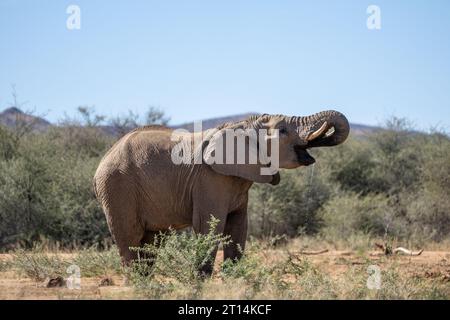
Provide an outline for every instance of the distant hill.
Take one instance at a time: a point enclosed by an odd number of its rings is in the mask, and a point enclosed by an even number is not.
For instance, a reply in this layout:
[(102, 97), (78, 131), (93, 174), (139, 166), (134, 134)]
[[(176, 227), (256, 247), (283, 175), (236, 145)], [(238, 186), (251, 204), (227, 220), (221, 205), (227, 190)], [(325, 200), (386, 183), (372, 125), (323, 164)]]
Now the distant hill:
[[(0, 113), (0, 124), (12, 128), (18, 124), (23, 123), (31, 125), (35, 131), (43, 131), (53, 125), (50, 122), (41, 117), (30, 115), (21, 111), (19, 108), (11, 107)], [(234, 115), (206, 119), (202, 120), (202, 128), (204, 130), (216, 127), (223, 123), (239, 121), (246, 119), (252, 115), (256, 115), (260, 113), (253, 112), (245, 113)], [(352, 135), (362, 135), (380, 130), (379, 127), (350, 123)], [(193, 131), (193, 122), (186, 123), (175, 125), (171, 125), (172, 128), (177, 129), (181, 128), (189, 131)], [(108, 135), (116, 135), (117, 133), (113, 126), (104, 125), (99, 127)]]
[(352, 135), (363, 135), (373, 133), (382, 130), (382, 128), (381, 127), (365, 125), (361, 124), (350, 123), (350, 127), (351, 129), (350, 131)]
[[(203, 130), (211, 129), (220, 125), (227, 122), (235, 122), (244, 120), (253, 115), (257, 115), (258, 113), (254, 112), (256, 113), (246, 113), (228, 116), (212, 118), (201, 120), (202, 122), (202, 126)], [(185, 129), (189, 131), (193, 131), (193, 122), (187, 122), (189, 123), (185, 123), (177, 125), (172, 125), (171, 127), (175, 129)]]
[(31, 126), (33, 130), (42, 131), (46, 129), (51, 126), (51, 123), (41, 117), (35, 116), (25, 113), (19, 109), (15, 107), (11, 107), (6, 109), (0, 113), (0, 124), (5, 126), (11, 128), (22, 125), (27, 125)]

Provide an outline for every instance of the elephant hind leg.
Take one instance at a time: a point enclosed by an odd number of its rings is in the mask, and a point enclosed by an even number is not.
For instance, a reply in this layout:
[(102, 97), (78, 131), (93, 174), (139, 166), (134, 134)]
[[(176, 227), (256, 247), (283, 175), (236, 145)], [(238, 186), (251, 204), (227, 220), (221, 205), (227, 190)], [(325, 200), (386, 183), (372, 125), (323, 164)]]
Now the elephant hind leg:
[(138, 225), (127, 222), (122, 221), (117, 223), (113, 223), (112, 232), (122, 260), (123, 266), (129, 266), (131, 262), (137, 258), (137, 252), (129, 249), (135, 247), (140, 247), (142, 238), (144, 233), (143, 228)]
[(130, 250), (130, 248), (139, 247), (139, 242), (135, 242), (131, 241), (130, 242), (126, 242), (122, 243), (121, 242), (117, 242), (117, 244), (122, 261), (123, 265), (128, 266), (129, 266), (132, 261), (137, 259), (137, 252), (135, 251)]
[(139, 247), (144, 234), (144, 228), (138, 217), (136, 203), (133, 190), (126, 187), (129, 183), (124, 182), (123, 178), (121, 179), (114, 177), (116, 180), (111, 182), (107, 187), (103, 189), (102, 204), (107, 221), (108, 226), (119, 250), (122, 262), (125, 266), (129, 265), (131, 261), (137, 258), (137, 253), (129, 249), (131, 247)]

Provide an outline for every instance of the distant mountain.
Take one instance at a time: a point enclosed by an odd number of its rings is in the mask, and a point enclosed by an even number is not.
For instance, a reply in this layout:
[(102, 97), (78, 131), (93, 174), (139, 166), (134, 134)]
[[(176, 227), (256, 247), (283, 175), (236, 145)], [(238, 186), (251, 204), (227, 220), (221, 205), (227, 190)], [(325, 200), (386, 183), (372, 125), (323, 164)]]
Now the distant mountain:
[[(244, 120), (253, 115), (258, 115), (259, 113), (254, 112), (256, 113), (246, 113), (228, 116), (212, 118), (201, 120), (202, 124), (202, 129), (205, 130), (213, 128), (218, 126), (224, 123), (231, 122), (235, 122)], [(171, 127), (175, 129), (185, 129), (189, 131), (193, 131), (193, 122), (187, 122), (189, 123), (185, 123), (178, 125), (172, 125)]]
[(15, 107), (11, 107), (6, 109), (0, 113), (0, 124), (10, 128), (12, 128), (23, 125), (31, 126), (33, 130), (42, 131), (46, 129), (52, 125), (51, 123), (41, 117), (35, 116), (25, 113), (19, 109)]
[(382, 128), (381, 127), (365, 125), (361, 124), (350, 123), (350, 127), (351, 129), (350, 131), (352, 135), (363, 135), (373, 133), (382, 130)]
[[(0, 113), (0, 124), (12, 128), (19, 124), (24, 123), (32, 126), (34, 130), (43, 131), (53, 125), (43, 118), (24, 113), (19, 108), (11, 107)], [(246, 113), (221, 117), (211, 118), (202, 120), (202, 129), (204, 130), (216, 127), (223, 123), (240, 121), (246, 119), (252, 115), (256, 115), (260, 113), (253, 112)], [(350, 123), (352, 135), (362, 135), (380, 130), (379, 127)], [(107, 125), (103, 125), (99, 127), (108, 135), (117, 135), (117, 131), (113, 126)], [(189, 131), (193, 131), (193, 122), (176, 125), (171, 125), (170, 127), (177, 129), (181, 128)]]

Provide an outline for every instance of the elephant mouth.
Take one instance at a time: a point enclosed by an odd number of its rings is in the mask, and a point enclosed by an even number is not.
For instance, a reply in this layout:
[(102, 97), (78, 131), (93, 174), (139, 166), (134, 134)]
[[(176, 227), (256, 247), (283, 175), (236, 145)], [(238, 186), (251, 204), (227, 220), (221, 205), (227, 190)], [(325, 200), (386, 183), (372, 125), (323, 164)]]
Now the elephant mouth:
[(303, 166), (308, 166), (315, 163), (315, 159), (311, 156), (303, 146), (294, 146), (294, 150), (296, 154), (298, 163)]

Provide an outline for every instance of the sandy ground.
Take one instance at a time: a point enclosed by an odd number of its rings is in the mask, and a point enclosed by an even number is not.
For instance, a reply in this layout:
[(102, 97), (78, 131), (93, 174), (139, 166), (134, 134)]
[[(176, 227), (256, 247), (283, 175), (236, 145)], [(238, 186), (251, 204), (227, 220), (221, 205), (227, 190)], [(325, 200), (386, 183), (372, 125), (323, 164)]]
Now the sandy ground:
[[(316, 266), (333, 277), (338, 277), (344, 273), (353, 266), (366, 263), (368, 258), (382, 269), (395, 264), (398, 269), (412, 277), (420, 277), (434, 279), (439, 279), (450, 286), (450, 251), (425, 251), (419, 256), (393, 256), (388, 258), (375, 252), (366, 253), (362, 255), (349, 251), (330, 251), (319, 255), (309, 255), (304, 257)], [(107, 286), (100, 286), (101, 277), (81, 278), (81, 289), (69, 289), (65, 287), (55, 288), (46, 288), (44, 284), (25, 278), (21, 278), (13, 271), (0, 272), (0, 299), (131, 299), (135, 297), (133, 288), (124, 284), (123, 278), (119, 276), (112, 277), (114, 284)], [(282, 253), (278, 250), (268, 250), (263, 254), (269, 259), (275, 259)], [(9, 259), (8, 254), (0, 254), (0, 259)], [(216, 268), (220, 264), (221, 253), (217, 258)]]

